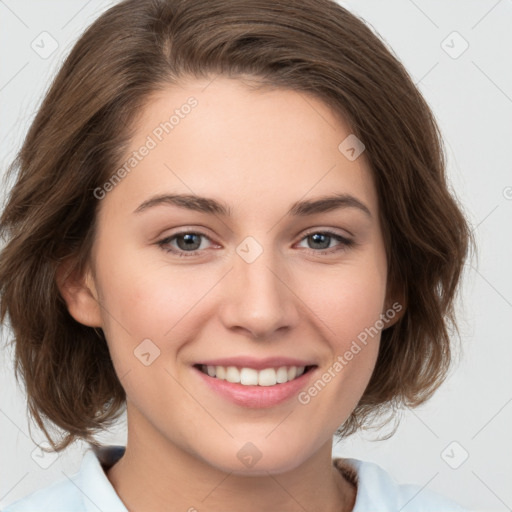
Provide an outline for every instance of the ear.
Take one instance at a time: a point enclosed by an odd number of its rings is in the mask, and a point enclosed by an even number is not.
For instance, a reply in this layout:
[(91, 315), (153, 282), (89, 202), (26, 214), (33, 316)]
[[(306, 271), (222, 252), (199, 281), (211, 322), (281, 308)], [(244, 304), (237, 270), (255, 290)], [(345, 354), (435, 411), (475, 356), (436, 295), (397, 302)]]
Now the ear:
[(69, 259), (60, 263), (56, 273), (56, 280), (57, 286), (66, 304), (70, 315), (78, 322), (84, 325), (92, 327), (102, 327), (101, 309), (99, 304), (97, 291), (91, 271), (88, 267), (84, 275), (79, 275), (78, 271), (73, 267), (73, 261)]
[(401, 288), (395, 285), (388, 287), (386, 297), (384, 310), (381, 312), (390, 320), (385, 323), (385, 329), (389, 328), (400, 320), (404, 315), (407, 308), (405, 291), (403, 287)]

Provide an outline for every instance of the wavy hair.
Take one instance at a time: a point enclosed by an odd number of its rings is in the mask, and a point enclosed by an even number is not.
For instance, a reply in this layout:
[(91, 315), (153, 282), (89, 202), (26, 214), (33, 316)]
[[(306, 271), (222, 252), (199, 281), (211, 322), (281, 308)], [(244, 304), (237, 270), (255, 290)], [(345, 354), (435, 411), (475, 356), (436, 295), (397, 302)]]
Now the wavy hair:
[[(359, 18), (331, 0), (125, 0), (108, 9), (81, 35), (54, 79), (32, 123), (21, 148), (5, 176), (15, 178), (0, 219), (0, 234), (6, 242), (0, 254), (0, 322), (8, 317), (14, 336), (15, 373), (27, 390), (27, 408), (55, 450), (62, 450), (79, 438), (96, 445), (95, 435), (120, 416), (127, 397), (115, 372), (103, 332), (79, 323), (71, 317), (56, 284), (56, 270), (64, 260), (72, 262), (71, 271), (83, 272), (94, 240), (98, 200), (92, 191), (110, 179), (133, 133), (135, 120), (152, 94), (185, 78), (221, 75), (248, 81), (254, 86), (283, 88), (314, 95), (342, 117), (365, 146), (365, 153), (376, 187), (388, 265), (388, 284), (403, 297), (405, 310), (400, 320), (382, 332), (377, 364), (359, 404), (336, 433), (343, 438), (401, 405), (416, 406), (429, 399), (445, 378), (453, 358), (450, 327), (455, 325), (454, 303), (466, 257), (474, 240), (462, 208), (447, 184), (445, 157), (441, 135), (431, 110), (399, 60), (376, 33)], [(60, 439), (53, 439), (46, 427), (51, 424), (64, 431)]]

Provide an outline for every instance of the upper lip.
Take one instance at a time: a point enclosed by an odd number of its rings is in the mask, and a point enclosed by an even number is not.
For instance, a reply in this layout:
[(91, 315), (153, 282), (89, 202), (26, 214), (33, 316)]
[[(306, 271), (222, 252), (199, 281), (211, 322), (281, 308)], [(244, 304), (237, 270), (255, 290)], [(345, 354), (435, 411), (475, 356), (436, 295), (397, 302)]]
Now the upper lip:
[(238, 357), (222, 358), (202, 361), (197, 363), (198, 365), (215, 366), (223, 366), (225, 367), (232, 366), (240, 368), (252, 368), (257, 370), (261, 370), (267, 368), (277, 368), (285, 366), (289, 367), (294, 366), (298, 367), (305, 366), (317, 366), (311, 361), (287, 357), (272, 357), (260, 359), (249, 356), (236, 356)]

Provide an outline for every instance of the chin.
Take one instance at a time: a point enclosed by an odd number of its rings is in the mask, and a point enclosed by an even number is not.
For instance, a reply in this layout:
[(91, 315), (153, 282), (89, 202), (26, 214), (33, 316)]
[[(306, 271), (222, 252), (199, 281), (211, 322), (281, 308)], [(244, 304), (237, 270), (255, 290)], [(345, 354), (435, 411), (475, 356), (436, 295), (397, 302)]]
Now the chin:
[(293, 470), (303, 462), (305, 453), (304, 446), (295, 450), (293, 446), (287, 445), (283, 439), (280, 443), (280, 448), (275, 448), (268, 443), (263, 446), (264, 442), (259, 444), (248, 441), (244, 444), (237, 444), (237, 448), (235, 452), (229, 449), (224, 451), (216, 450), (214, 452), (210, 451), (206, 456), (203, 454), (202, 459), (211, 466), (226, 473), (234, 473), (240, 476), (268, 476), (268, 474), (278, 474)]

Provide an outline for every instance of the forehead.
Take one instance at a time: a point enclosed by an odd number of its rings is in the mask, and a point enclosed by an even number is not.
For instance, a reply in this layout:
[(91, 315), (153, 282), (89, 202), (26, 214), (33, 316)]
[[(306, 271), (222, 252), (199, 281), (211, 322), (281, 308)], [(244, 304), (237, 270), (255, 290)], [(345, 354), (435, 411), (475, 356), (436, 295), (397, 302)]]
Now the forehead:
[(120, 163), (129, 171), (107, 196), (110, 202), (135, 208), (150, 196), (165, 193), (185, 193), (217, 198), (231, 206), (234, 213), (289, 206), (299, 200), (335, 193), (354, 195), (368, 206), (372, 213), (377, 213), (377, 197), (364, 153), (354, 160), (349, 159), (343, 151), (347, 137), (352, 137), (350, 127), (322, 101), (305, 93), (284, 89), (270, 89), (252, 90), (239, 81), (222, 77), (206, 80), (191, 80), (162, 89), (148, 100), (137, 121), (129, 149)]

